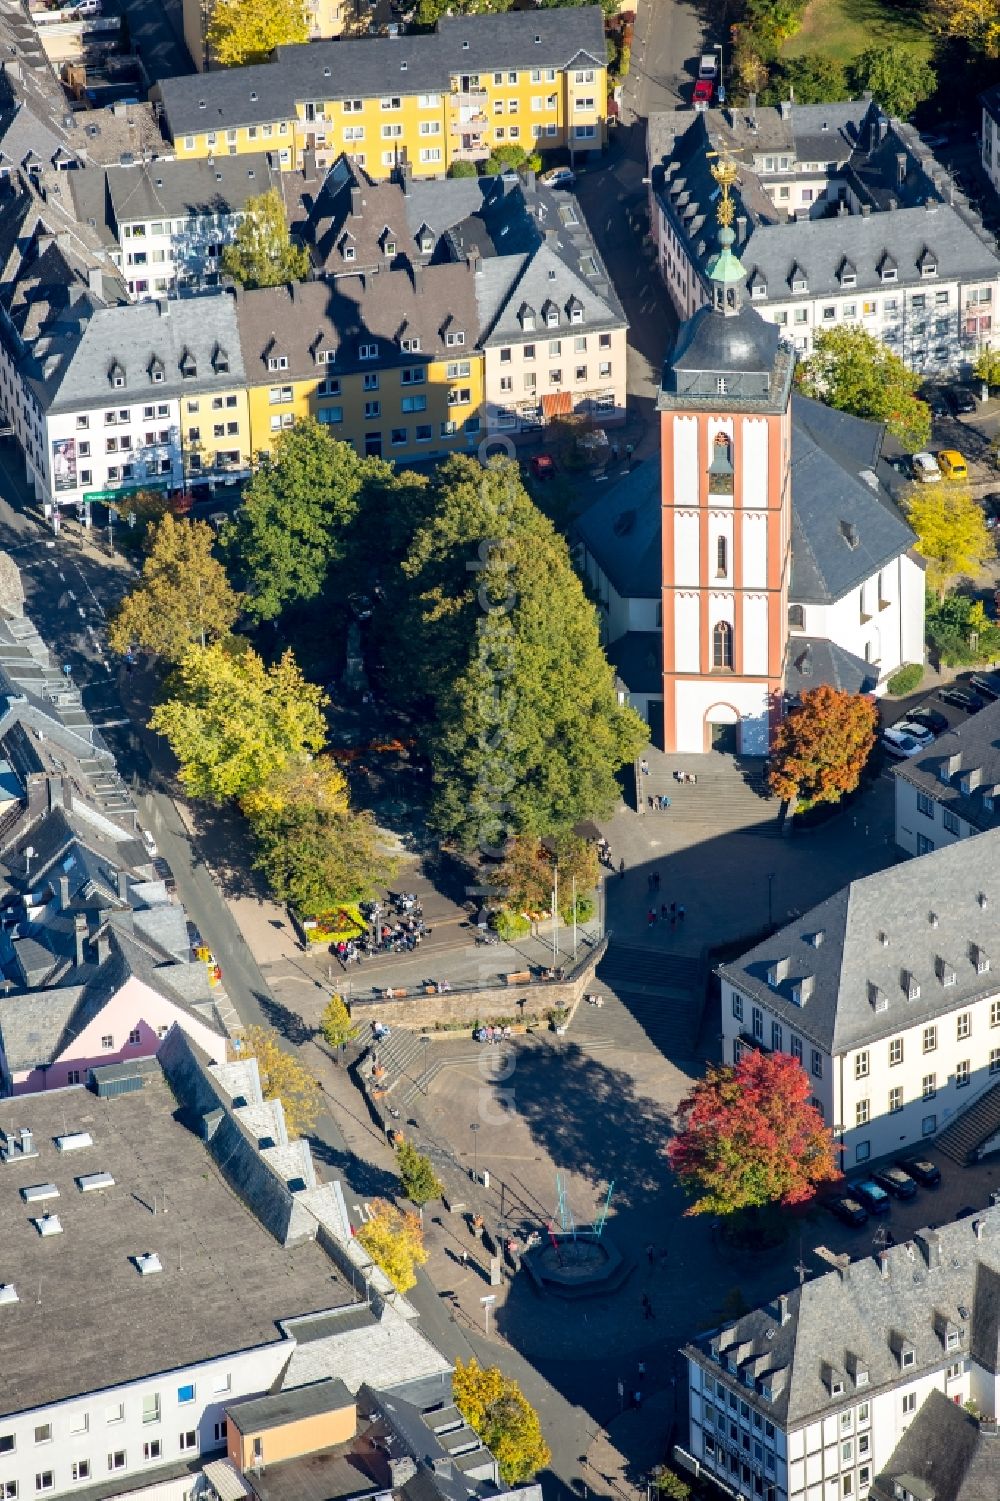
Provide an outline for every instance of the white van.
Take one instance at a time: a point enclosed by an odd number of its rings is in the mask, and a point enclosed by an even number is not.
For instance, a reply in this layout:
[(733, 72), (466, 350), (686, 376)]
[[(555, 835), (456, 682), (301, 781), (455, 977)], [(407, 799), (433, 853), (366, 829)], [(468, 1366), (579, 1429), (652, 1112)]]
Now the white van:
[(911, 461), (913, 477), (917, 480), (923, 482), (929, 482), (941, 479), (941, 470), (933, 454), (925, 451), (914, 454)]

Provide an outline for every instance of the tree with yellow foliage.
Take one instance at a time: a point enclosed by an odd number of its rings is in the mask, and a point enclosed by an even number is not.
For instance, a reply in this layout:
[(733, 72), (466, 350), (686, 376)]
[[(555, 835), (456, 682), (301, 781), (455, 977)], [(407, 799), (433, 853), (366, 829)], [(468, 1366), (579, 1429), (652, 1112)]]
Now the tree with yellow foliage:
[(416, 1284), (416, 1268), (426, 1263), (429, 1255), (424, 1245), (422, 1227), (417, 1215), (404, 1212), (385, 1200), (376, 1200), (372, 1216), (358, 1231), (356, 1237), (358, 1241), (387, 1276), (399, 1292), (404, 1293)]
[(466, 1363), (457, 1360), (453, 1376), (453, 1399), (459, 1411), (497, 1460), (503, 1480), (511, 1486), (528, 1480), (549, 1464), (551, 1452), (543, 1437), (538, 1415), (525, 1398), (517, 1382), (507, 1377), (496, 1367), (481, 1367), (474, 1357)]
[(290, 809), (301, 807), (312, 808), (327, 816), (336, 816), (348, 812), (349, 792), (346, 779), (334, 760), (327, 753), (314, 756), (298, 758), (277, 769), (261, 786), (253, 789), (241, 798), (241, 809), (250, 820), (280, 817)]
[(927, 582), (942, 599), (951, 580), (961, 575), (975, 575), (986, 560), (994, 556), (994, 544), (986, 525), (984, 512), (965, 485), (945, 480), (914, 485), (906, 500), (907, 517), (918, 538), (918, 549), (927, 562)]
[(207, 28), (206, 39), (211, 55), (218, 64), (224, 67), (236, 67), (265, 62), (273, 48), (279, 45), (308, 41), (308, 25), (302, 0), (216, 0)]
[(295, 1138), (307, 1133), (314, 1127), (322, 1105), (322, 1092), (319, 1082), (292, 1053), (283, 1048), (276, 1030), (263, 1026), (250, 1026), (245, 1032), (240, 1050), (241, 1058), (256, 1058), (265, 1100), (280, 1099), (289, 1136)]
[(204, 646), (229, 635), (241, 609), (241, 598), (230, 586), (224, 569), (213, 554), (215, 536), (211, 525), (177, 519), (166, 513), (150, 533), (151, 546), (136, 587), (125, 596), (109, 623), (108, 638), (113, 650), (123, 654), (133, 645), (157, 655), (169, 663), (178, 663), (192, 645)]
[(973, 51), (991, 59), (1000, 57), (1000, 11), (995, 0), (931, 0), (926, 13), (931, 28), (940, 33), (965, 40)]

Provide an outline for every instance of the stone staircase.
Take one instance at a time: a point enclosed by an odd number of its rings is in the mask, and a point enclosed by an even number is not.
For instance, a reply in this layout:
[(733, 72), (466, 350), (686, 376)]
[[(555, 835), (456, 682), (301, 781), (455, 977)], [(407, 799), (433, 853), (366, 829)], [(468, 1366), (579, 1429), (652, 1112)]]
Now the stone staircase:
[(1000, 1132), (1000, 1081), (975, 1100), (936, 1137), (934, 1145), (942, 1154), (963, 1167), (976, 1159), (976, 1151), (991, 1137)]
[(570, 1037), (589, 1051), (610, 1047), (647, 1053), (651, 1044), (668, 1057), (689, 1058), (693, 1056), (702, 1013), (701, 964), (699, 956), (657, 953), (612, 941), (598, 967), (593, 989), (603, 995), (604, 1005), (599, 1009), (581, 1001), (570, 1029)]
[[(735, 762), (725, 756), (677, 757), (658, 756), (650, 758), (650, 774), (638, 777), (638, 789), (645, 802), (644, 811), (647, 817), (666, 821), (675, 826), (706, 828), (742, 829), (758, 834), (780, 836), (780, 801), (769, 794), (763, 761)], [(649, 797), (665, 795), (671, 799), (671, 807), (662, 812), (650, 808)], [(678, 782), (674, 776), (675, 769), (692, 772), (698, 778), (695, 784)]]

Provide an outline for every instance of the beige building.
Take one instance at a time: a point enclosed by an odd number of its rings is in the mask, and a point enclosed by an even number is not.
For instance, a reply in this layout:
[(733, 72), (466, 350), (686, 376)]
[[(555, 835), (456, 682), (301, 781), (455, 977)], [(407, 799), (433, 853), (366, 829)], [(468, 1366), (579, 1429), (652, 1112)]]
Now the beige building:
[[(338, 38), (350, 25), (355, 13), (354, 0), (302, 0), (309, 28), (309, 41)], [(214, 6), (209, 0), (183, 0), (183, 25), (184, 39), (196, 68), (200, 73), (211, 69), (214, 61), (207, 43), (207, 30)]]

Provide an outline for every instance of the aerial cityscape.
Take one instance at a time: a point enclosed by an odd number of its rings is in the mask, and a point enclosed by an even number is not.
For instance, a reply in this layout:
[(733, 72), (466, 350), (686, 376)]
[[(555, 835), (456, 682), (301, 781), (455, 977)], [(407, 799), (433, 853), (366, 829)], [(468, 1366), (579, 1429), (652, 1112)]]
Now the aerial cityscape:
[(1000, 1501), (1000, 277), (1000, 8), (964, 0), (0, 0), (0, 1501)]

